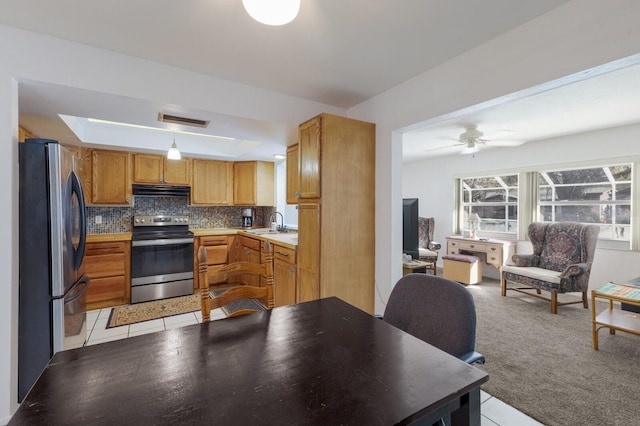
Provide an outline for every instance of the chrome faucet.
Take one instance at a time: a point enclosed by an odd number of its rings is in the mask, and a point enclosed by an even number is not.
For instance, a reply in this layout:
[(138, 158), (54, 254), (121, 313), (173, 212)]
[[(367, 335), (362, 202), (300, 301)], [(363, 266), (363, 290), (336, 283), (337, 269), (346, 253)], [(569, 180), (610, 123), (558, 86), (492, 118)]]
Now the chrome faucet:
[(283, 214), (277, 211), (274, 211), (270, 216), (270, 221), (275, 222), (277, 222), (277, 216), (275, 215), (280, 215), (281, 219), (281, 224), (279, 228), (277, 228), (278, 231), (283, 232), (285, 231), (284, 220)]

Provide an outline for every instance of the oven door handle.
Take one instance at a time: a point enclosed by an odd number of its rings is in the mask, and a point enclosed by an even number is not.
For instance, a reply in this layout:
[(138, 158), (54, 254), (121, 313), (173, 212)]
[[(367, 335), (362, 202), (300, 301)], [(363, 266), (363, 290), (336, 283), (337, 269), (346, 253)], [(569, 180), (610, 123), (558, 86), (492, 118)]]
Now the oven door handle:
[(181, 239), (167, 239), (145, 240), (140, 240), (132, 241), (132, 247), (152, 246), (167, 245), (189, 244), (194, 242), (194, 238), (183, 238)]

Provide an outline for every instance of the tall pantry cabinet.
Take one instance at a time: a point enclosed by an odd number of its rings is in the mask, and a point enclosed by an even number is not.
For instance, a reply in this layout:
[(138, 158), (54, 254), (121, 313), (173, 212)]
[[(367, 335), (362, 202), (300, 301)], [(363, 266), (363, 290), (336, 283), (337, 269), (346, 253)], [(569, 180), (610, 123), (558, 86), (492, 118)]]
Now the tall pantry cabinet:
[(375, 124), (323, 113), (299, 125), (298, 166), (298, 189), (297, 198), (299, 207), (298, 234), (298, 276), (297, 301), (301, 302), (325, 297), (336, 296), (369, 313), (374, 313), (375, 237)]

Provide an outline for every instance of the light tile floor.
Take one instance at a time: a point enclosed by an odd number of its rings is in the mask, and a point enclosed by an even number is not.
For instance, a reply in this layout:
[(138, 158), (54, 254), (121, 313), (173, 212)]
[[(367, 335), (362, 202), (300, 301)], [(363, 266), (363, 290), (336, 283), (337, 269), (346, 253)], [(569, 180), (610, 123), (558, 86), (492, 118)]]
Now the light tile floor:
[[(118, 327), (106, 329), (107, 322), (112, 308), (96, 310), (87, 312), (87, 330), (88, 338), (85, 345), (92, 345), (101, 343), (149, 333), (177, 328), (202, 322), (202, 317), (199, 311)], [(481, 390), (481, 426), (545, 426), (498, 399)], [(211, 312), (211, 320), (222, 319), (225, 315), (222, 310), (218, 309)]]

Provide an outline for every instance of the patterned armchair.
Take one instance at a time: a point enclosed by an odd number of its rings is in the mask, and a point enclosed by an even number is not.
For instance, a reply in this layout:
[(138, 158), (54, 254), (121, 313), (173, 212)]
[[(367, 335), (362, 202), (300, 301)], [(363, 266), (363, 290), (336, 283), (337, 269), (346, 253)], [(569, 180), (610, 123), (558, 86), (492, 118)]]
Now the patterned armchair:
[[(560, 222), (556, 223), (532, 223), (527, 230), (533, 247), (533, 255), (513, 255), (512, 259), (513, 265), (503, 265), (501, 273), (501, 284), (502, 296), (506, 296), (506, 290), (513, 290), (551, 301), (551, 313), (557, 314), (557, 306), (578, 303), (583, 303), (584, 308), (588, 308), (587, 294), (589, 278), (599, 231), (599, 225), (588, 225), (570, 222)], [(582, 292), (582, 300), (562, 303), (558, 303), (557, 295), (569, 292)], [(527, 287), (507, 288), (507, 282), (522, 284)], [(540, 295), (542, 290), (548, 291), (552, 294), (550, 300)], [(536, 294), (527, 291), (535, 288)]]
[(441, 249), (441, 244), (433, 241), (433, 237), (435, 221), (433, 217), (429, 218), (418, 217), (418, 226), (419, 260), (422, 261), (427, 262), (431, 264), (433, 275), (436, 275), (436, 263), (438, 259), (438, 254), (437, 250)]

